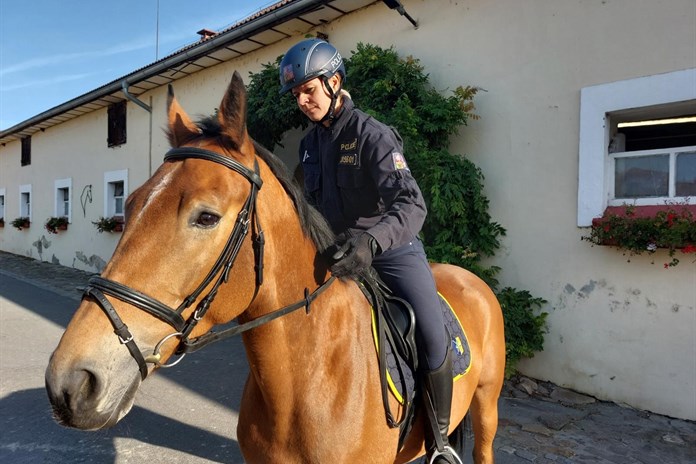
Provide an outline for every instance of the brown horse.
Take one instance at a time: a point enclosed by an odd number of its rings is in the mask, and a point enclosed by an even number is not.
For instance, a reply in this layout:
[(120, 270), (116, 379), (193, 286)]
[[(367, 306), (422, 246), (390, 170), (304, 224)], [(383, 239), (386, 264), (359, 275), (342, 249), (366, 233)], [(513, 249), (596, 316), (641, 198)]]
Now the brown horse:
[[(51, 358), (46, 374), (46, 388), (58, 422), (87, 431), (113, 426), (131, 410), (137, 389), (147, 374), (187, 347), (216, 325), (236, 320), (246, 329), (242, 335), (250, 369), (240, 407), (237, 440), (248, 463), (405, 463), (424, 453), (424, 418), (419, 416), (401, 451), (396, 450), (400, 431), (387, 425), (373, 340), (369, 304), (353, 279), (333, 280), (320, 252), (330, 245), (333, 237), (324, 221), (306, 204), (277, 159), (252, 141), (246, 132), (246, 93), (241, 79), (236, 72), (216, 115), (194, 123), (179, 106), (170, 89), (168, 106), (169, 138), (173, 148), (154, 175), (128, 197), (125, 232), (101, 277), (94, 278)], [(432, 265), (440, 293), (452, 304), (468, 336), (472, 361), (468, 374), (455, 382), (451, 423), (456, 426), (470, 410), (475, 437), (474, 456), (476, 463), (493, 463), (493, 443), (498, 421), (497, 403), (503, 380), (505, 355), (502, 313), (495, 296), (483, 282), (468, 271), (449, 265)]]

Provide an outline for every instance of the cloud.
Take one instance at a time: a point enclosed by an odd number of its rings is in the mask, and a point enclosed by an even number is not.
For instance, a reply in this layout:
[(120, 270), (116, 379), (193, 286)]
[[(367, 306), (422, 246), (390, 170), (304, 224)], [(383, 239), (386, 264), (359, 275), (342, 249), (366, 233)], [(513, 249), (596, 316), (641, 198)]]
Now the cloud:
[(33, 69), (64, 63), (68, 61), (89, 60), (93, 58), (100, 57), (109, 56), (141, 50), (153, 46), (152, 41), (147, 42), (142, 40), (121, 44), (101, 50), (73, 53), (53, 54), (55, 55), (37, 57), (9, 66), (4, 66), (0, 71), (0, 77), (13, 73), (21, 72)]
[(82, 73), (78, 74), (75, 74), (59, 76), (53, 76), (43, 79), (28, 81), (23, 81), (17, 84), (6, 86), (0, 86), (0, 92), (12, 91), (29, 87), (42, 87), (48, 85), (53, 85), (58, 83), (79, 80), (84, 79), (97, 73)]

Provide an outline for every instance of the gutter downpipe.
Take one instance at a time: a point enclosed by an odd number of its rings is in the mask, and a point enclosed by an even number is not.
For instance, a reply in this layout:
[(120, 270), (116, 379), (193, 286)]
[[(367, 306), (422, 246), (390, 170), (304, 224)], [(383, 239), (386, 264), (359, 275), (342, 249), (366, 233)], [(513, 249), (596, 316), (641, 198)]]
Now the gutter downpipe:
[[(147, 166), (148, 177), (152, 177), (152, 129), (153, 121), (152, 110), (152, 106), (145, 103), (133, 95), (129, 93), (128, 88), (129, 84), (127, 78), (122, 80), (121, 85), (122, 91), (126, 98), (131, 101), (135, 103), (149, 113), (149, 120), (148, 143), (148, 168)], [(152, 105), (152, 97), (150, 97), (150, 102)]]
[(172, 56), (138, 71), (111, 82), (89, 93), (46, 111), (12, 127), (0, 132), (0, 138), (12, 135), (79, 106), (116, 92), (122, 89), (121, 81), (126, 80), (135, 83), (153, 76), (188, 61), (194, 60), (214, 50), (243, 37), (264, 29), (269, 25), (318, 6), (331, 3), (333, 0), (300, 0), (281, 7), (277, 10), (266, 14), (250, 22), (219, 36), (212, 38), (200, 45)]

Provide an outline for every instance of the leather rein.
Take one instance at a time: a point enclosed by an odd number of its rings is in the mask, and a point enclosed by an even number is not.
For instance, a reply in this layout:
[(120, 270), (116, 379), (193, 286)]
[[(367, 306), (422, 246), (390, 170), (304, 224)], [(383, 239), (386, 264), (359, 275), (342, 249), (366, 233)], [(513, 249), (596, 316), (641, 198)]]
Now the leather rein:
[[(188, 159), (198, 159), (210, 161), (226, 167), (240, 174), (250, 182), (250, 192), (238, 216), (232, 231), (220, 255), (207, 275), (194, 291), (188, 295), (176, 309), (170, 307), (154, 298), (118, 282), (98, 276), (90, 278), (87, 286), (83, 291), (83, 298), (92, 297), (109, 319), (121, 344), (125, 345), (137, 363), (143, 381), (148, 373), (148, 363), (165, 368), (175, 366), (188, 353), (196, 351), (209, 344), (247, 331), (302, 308), (309, 314), (311, 303), (335, 280), (333, 276), (310, 293), (306, 288), (303, 299), (242, 324), (235, 324), (218, 332), (211, 331), (198, 337), (189, 338), (193, 329), (204, 316), (215, 298), (220, 286), (228, 281), (229, 275), (244, 240), (251, 227), (255, 261), (256, 281), (253, 302), (263, 282), (263, 263), (264, 237), (256, 213), (256, 199), (263, 182), (259, 174), (258, 161), (254, 161), (253, 171), (235, 160), (211, 151), (194, 147), (184, 147), (170, 149), (164, 156), (164, 162), (173, 162)], [(152, 354), (143, 356), (133, 337), (106, 295), (113, 297), (146, 312), (171, 326), (175, 331), (162, 339), (155, 347)], [(174, 337), (180, 339), (176, 352), (179, 356), (174, 362), (167, 364), (160, 363), (161, 356), (160, 349), (165, 342)], [(189, 318), (184, 320), (182, 313), (193, 304), (214, 280), (211, 289), (199, 302)]]

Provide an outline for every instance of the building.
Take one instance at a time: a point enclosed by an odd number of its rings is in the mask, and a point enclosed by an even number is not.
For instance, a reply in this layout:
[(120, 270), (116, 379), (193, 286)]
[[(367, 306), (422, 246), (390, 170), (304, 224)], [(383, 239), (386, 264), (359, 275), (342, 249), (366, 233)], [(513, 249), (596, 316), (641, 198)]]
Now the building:
[[(284, 0), (233, 26), (139, 70), (0, 133), (0, 190), (5, 226), (0, 231), (0, 249), (91, 271), (101, 270), (117, 243), (118, 233), (97, 233), (91, 222), (120, 213), (124, 198), (154, 172), (168, 146), (160, 128), (165, 126), (166, 85), (173, 81), (178, 99), (190, 114), (210, 114), (217, 105), (234, 69), (246, 76), (272, 61), (308, 33), (322, 33), (341, 50), (350, 51), (362, 40), (419, 58), (436, 88), (446, 90), (461, 85), (478, 85), (477, 113), (481, 116), (452, 140), (451, 152), (465, 154), (484, 171), (492, 217), (507, 229), (503, 250), (495, 259), (503, 285), (526, 289), (548, 301), (549, 327), (544, 351), (519, 366), (525, 374), (609, 400), (680, 418), (696, 420), (696, 263), (685, 254), (677, 267), (663, 268), (669, 258), (665, 250), (630, 258), (610, 247), (592, 246), (581, 240), (594, 218), (623, 201), (621, 192), (639, 192), (639, 206), (661, 206), (666, 198), (696, 205), (692, 194), (696, 180), (696, 145), (688, 130), (677, 129), (677, 145), (630, 149), (637, 138), (662, 139), (664, 134), (631, 133), (623, 123), (696, 115), (696, 6), (692, 0), (641, 0), (639, 7), (634, 0), (543, 2), (456, 0), (448, 1), (402, 0), (404, 11), (418, 22), (418, 27), (379, 0)], [(51, 236), (42, 227), (45, 218), (66, 213), (71, 221), (67, 232)], [(660, 194), (645, 193), (645, 169), (662, 178)], [(18, 232), (8, 222), (19, 215), (31, 217), (31, 227)], [(290, 165), (296, 161), (290, 142), (281, 154)], [(651, 155), (659, 166), (643, 164)]]

